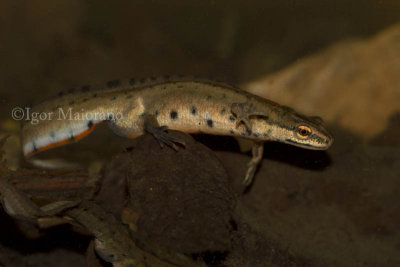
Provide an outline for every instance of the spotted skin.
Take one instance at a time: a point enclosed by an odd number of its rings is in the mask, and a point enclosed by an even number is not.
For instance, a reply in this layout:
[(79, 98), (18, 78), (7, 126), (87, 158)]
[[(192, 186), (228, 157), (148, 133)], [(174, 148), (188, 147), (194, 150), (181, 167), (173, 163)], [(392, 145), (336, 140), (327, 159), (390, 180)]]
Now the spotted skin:
[[(147, 79), (130, 79), (126, 81), (115, 80), (108, 82), (101, 88), (85, 86), (78, 92), (66, 92), (60, 93), (58, 98), (43, 102), (30, 110), (31, 113), (45, 113), (53, 112), (53, 119), (38, 119), (35, 124), (31, 121), (25, 121), (22, 128), (22, 141), (24, 154), (28, 157), (38, 152), (78, 140), (89, 134), (98, 123), (107, 120), (111, 128), (116, 134), (127, 137), (136, 137), (144, 133), (145, 117), (153, 116), (157, 125), (166, 127), (188, 133), (202, 133), (216, 135), (238, 136), (253, 140), (258, 143), (266, 141), (278, 141), (309, 149), (320, 150), (326, 149), (333, 143), (333, 138), (324, 126), (320, 118), (304, 116), (289, 108), (223, 83), (203, 80), (166, 77), (162, 79), (153, 78)], [(77, 112), (81, 116), (73, 117)], [(256, 159), (261, 159), (259, 152)], [(71, 114), (73, 118), (66, 116)]]

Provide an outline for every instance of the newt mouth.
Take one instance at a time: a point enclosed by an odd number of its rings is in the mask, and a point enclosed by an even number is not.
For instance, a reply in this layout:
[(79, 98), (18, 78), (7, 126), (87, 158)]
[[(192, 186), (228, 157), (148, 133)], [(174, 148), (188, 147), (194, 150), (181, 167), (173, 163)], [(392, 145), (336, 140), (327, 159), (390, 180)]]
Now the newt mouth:
[(314, 145), (305, 143), (299, 143), (294, 141), (290, 139), (285, 139), (285, 141), (284, 142), (295, 146), (300, 147), (307, 149), (314, 150), (326, 150), (330, 147), (333, 142), (333, 139), (327, 139), (324, 143), (319, 146)]

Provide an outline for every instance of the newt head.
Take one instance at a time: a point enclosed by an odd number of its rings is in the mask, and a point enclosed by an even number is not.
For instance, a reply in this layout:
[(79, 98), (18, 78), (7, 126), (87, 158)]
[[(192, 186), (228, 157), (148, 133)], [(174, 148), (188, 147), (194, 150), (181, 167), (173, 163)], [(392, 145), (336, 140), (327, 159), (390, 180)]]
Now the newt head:
[(330, 147), (334, 140), (332, 136), (322, 124), (317, 125), (311, 122), (301, 122), (295, 126), (292, 130), (291, 136), (288, 136), (283, 142), (304, 148), (315, 150), (325, 150)]
[(308, 117), (297, 113), (292, 110), (291, 111), (278, 114), (273, 114), (265, 118), (258, 118), (252, 119), (252, 126), (253, 132), (257, 132), (260, 137), (264, 136), (265, 140), (277, 141), (308, 149), (317, 150), (325, 150), (330, 147), (334, 140), (332, 136), (326, 128), (321, 118), (317, 117)]

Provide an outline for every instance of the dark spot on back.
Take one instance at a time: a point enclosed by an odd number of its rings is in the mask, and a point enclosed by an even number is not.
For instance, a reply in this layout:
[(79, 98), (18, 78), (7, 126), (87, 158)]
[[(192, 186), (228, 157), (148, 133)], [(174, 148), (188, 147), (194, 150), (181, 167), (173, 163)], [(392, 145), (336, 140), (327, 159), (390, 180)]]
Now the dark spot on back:
[(75, 137), (71, 134), (70, 138), (69, 139), (69, 140), (74, 141), (75, 139)]
[(93, 121), (90, 120), (87, 124), (87, 126), (89, 129), (93, 127)]
[(96, 92), (95, 95), (94, 93), (92, 97), (96, 98), (97, 96)]
[(223, 107), (220, 112), (221, 116), (222, 115), (226, 112), (226, 108), (224, 107)]
[(255, 137), (259, 137), (259, 134), (257, 133), (253, 133), (251, 134)]
[(190, 111), (192, 115), (196, 115), (197, 113), (197, 108), (194, 106), (192, 106), (190, 110)]
[(90, 86), (88, 85), (83, 86), (81, 88), (81, 92), (86, 92), (90, 90)]
[(234, 132), (231, 128), (229, 131), (230, 134), (234, 134)]
[(144, 116), (145, 114), (144, 110), (139, 116), (139, 117), (141, 120)]
[(116, 96), (115, 96), (110, 99), (112, 101), (116, 100)]
[(157, 109), (154, 114), (156, 116), (160, 115), (159, 114), (159, 111)]
[(108, 81), (106, 84), (107, 87), (110, 88), (114, 88), (119, 86), (120, 84), (120, 80), (111, 80), (113, 81)]
[(236, 120), (235, 116), (231, 115), (230, 114), (229, 119), (231, 122), (232, 122)]
[(208, 119), (207, 121), (207, 125), (212, 128), (213, 126), (213, 120), (212, 119)]
[(178, 118), (178, 112), (176, 110), (172, 110), (170, 113), (170, 118), (174, 120)]
[(129, 84), (132, 85), (134, 85), (136, 81), (135, 82), (135, 78), (130, 78), (129, 80)]
[(210, 100), (212, 97), (213, 96), (209, 95), (206, 97), (206, 100)]

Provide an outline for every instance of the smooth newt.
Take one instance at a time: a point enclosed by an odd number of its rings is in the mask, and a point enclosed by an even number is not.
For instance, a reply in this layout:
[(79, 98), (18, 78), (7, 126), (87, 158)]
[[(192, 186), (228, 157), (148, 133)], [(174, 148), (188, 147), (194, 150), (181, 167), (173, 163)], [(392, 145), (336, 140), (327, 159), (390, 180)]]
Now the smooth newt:
[(223, 83), (197, 79), (167, 78), (160, 79), (153, 78), (146, 80), (111, 81), (98, 90), (93, 91), (89, 86), (84, 86), (77, 91), (61, 92), (58, 98), (44, 102), (29, 110), (31, 117), (24, 122), (22, 128), (22, 143), (25, 156), (29, 157), (38, 152), (78, 140), (89, 134), (97, 124), (103, 121), (107, 121), (114, 132), (119, 135), (132, 138), (142, 135), (146, 131), (151, 133), (161, 142), (175, 148), (181, 141), (170, 138), (165, 132), (167, 128), (181, 131), (187, 133), (201, 133), (242, 137), (254, 140), (253, 157), (249, 164), (244, 183), (249, 185), (262, 158), (264, 141), (277, 141), (313, 150), (325, 150), (332, 144), (333, 138), (327, 130), (319, 117), (308, 117), (300, 114), (289, 108)]
[(67, 209), (71, 208), (78, 205), (80, 201), (60, 201), (51, 203), (41, 207), (39, 207), (22, 192), (18, 189), (5, 178), (0, 178), (0, 199), (4, 209), (7, 214), (15, 218), (37, 223), (40, 227), (45, 228), (64, 223), (67, 222), (56, 215)]
[[(4, 178), (0, 179), (0, 197), (3, 207), (7, 214), (14, 218), (29, 221), (36, 224), (41, 228), (47, 228), (61, 224), (71, 223), (75, 225), (77, 223), (83, 226), (91, 232), (95, 237), (95, 250), (104, 260), (113, 263), (113, 266), (149, 266), (146, 261), (157, 262), (162, 261), (154, 256), (138, 248), (132, 239), (128, 230), (110, 214), (108, 214), (99, 206), (91, 201), (61, 201), (55, 202), (39, 207), (22, 192)], [(194, 262), (183, 256), (178, 259), (185, 260), (183, 266), (196, 266)], [(163, 264), (166, 266), (173, 266), (169, 264)], [(155, 265), (160, 267), (160, 264)]]
[(115, 266), (186, 266), (190, 267), (199, 266), (194, 260), (187, 256), (177, 253), (164, 254), (158, 250), (150, 249), (149, 253), (135, 244), (135, 234), (129, 231), (128, 228), (119, 221), (111, 214), (107, 213), (103, 208), (94, 202), (85, 200), (76, 208), (70, 209), (64, 212), (67, 215), (91, 232), (95, 238), (94, 243), (94, 248), (97, 254), (104, 260), (111, 263)]

